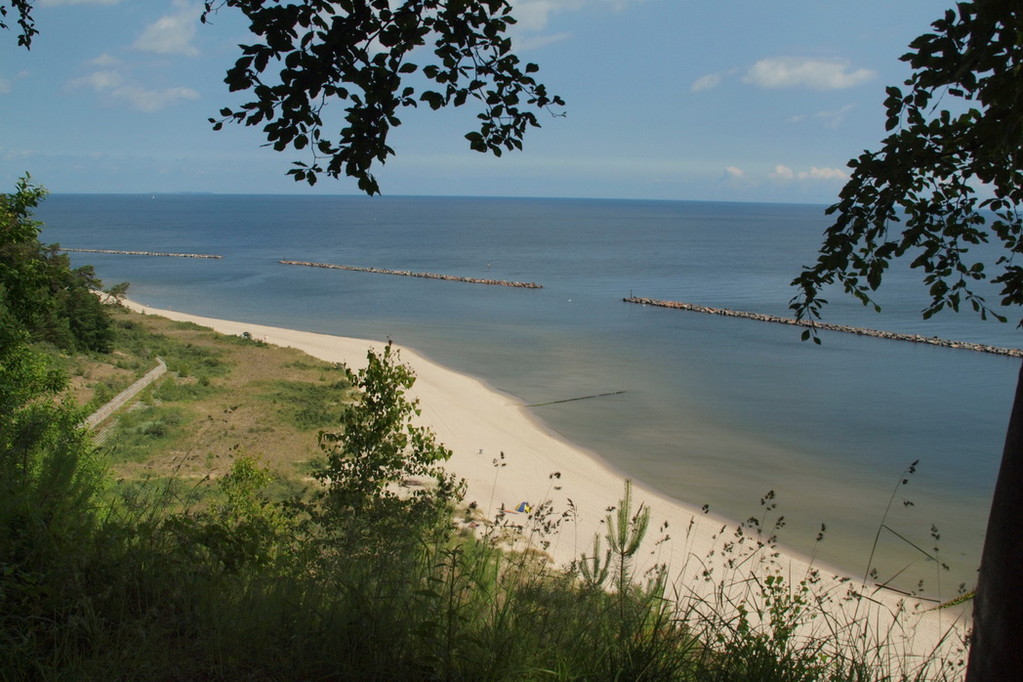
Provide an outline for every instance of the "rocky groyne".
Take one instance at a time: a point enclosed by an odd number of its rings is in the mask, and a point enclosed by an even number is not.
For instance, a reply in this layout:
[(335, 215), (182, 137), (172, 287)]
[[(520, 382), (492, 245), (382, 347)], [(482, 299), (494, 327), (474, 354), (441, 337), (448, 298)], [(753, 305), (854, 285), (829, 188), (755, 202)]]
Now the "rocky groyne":
[(165, 257), (191, 258), (206, 259), (223, 259), (221, 255), (185, 253), (122, 250), (91, 249), (79, 248), (61, 248), (66, 252), (90, 253), (124, 255), (135, 255)]
[(475, 278), (424, 272), (416, 272), (401, 270), (393, 270), (368, 267), (342, 265), (289, 260), (280, 260), (280, 264), (302, 266), (381, 274), (442, 280), (455, 281), (476, 284), (534, 289), (541, 289), (542, 285), (530, 282), (520, 282)]
[(897, 333), (823, 322), (808, 323), (804, 321), (771, 315), (711, 307), (675, 301), (670, 301), (630, 296), (623, 299), (625, 302), (740, 318), (832, 331), (842, 332), (891, 340), (902, 341), (1016, 357), (1023, 357), (1023, 350), (1014, 348), (1006, 348), (918, 335)]

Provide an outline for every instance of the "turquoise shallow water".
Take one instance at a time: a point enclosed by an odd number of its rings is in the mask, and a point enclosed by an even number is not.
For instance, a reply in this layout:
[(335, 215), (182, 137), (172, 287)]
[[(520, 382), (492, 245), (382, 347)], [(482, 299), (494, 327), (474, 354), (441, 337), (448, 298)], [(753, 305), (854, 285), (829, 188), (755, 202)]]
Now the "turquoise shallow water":
[[(933, 563), (885, 531), (877, 564), (882, 576), (914, 564), (897, 582), (910, 588), (923, 576), (929, 588), (973, 581), (1018, 363), (1008, 358), (828, 333), (821, 348), (801, 342), (796, 328), (625, 304), (620, 299), (629, 294), (787, 316), (788, 282), (813, 258), (826, 220), (820, 206), (684, 202), (500, 199), (138, 195), (134, 196), (56, 195), (40, 208), (44, 239), (72, 248), (221, 253), (222, 261), (75, 253), (75, 263), (92, 263), (106, 283), (131, 280), (130, 296), (144, 303), (199, 314), (372, 339), (391, 338), (532, 404), (619, 390), (617, 395), (532, 408), (535, 415), (563, 435), (669, 495), (738, 519), (759, 514), (759, 497), (772, 488), (787, 522), (781, 541), (807, 553), (822, 522), (829, 532), (817, 555), (853, 573), (862, 573), (885, 507), (906, 465), (919, 458), (919, 471), (899, 491), (888, 525), (930, 551), (932, 523), (939, 527), (941, 556), (953, 570), (936, 574)], [(1016, 347), (1019, 332), (1010, 325), (983, 323), (966, 313), (920, 321), (924, 292), (915, 274), (893, 270), (881, 293), (880, 316), (835, 293), (829, 319), (855, 325)], [(529, 290), (279, 265), (279, 258), (542, 283), (544, 289)]]

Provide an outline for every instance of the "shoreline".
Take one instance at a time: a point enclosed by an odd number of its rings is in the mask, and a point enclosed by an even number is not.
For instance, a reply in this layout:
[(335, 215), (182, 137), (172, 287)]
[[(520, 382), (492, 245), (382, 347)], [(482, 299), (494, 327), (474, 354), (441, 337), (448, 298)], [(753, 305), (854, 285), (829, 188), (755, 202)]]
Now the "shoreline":
[[(420, 400), (421, 423), (433, 429), (439, 441), (454, 452), (444, 468), (467, 481), (466, 503), (475, 501), (487, 520), (525, 501), (548, 516), (507, 513), (504, 521), (523, 526), (522, 542), (549, 541), (544, 548), (557, 565), (565, 566), (581, 554), (592, 552), (594, 534), (604, 535), (604, 517), (622, 496), (626, 476), (594, 453), (568, 442), (527, 410), (523, 401), (489, 387), (481, 381), (438, 364), (410, 348), (398, 346), (401, 361), (411, 366), (418, 377), (409, 395)], [(817, 588), (833, 597), (827, 608), (843, 622), (868, 618), (880, 633), (888, 631), (897, 613), (900, 640), (892, 643), (899, 652), (921, 654), (952, 644), (964, 629), (971, 604), (934, 612), (933, 603), (907, 598), (898, 593), (864, 587), (868, 599), (849, 601), (843, 598), (851, 588), (860, 591), (860, 580), (784, 548), (758, 547), (749, 530), (739, 543), (735, 523), (657, 492), (640, 481), (633, 481), (633, 504), (650, 508), (650, 528), (634, 565), (637, 578), (657, 565), (668, 564), (669, 593), (704, 604), (731, 605), (730, 596), (721, 604), (720, 585), (750, 590), (746, 577), (753, 567), (783, 575), (791, 588), (814, 574)], [(363, 367), (368, 347), (381, 348), (385, 343), (206, 317), (148, 307), (130, 300), (124, 304), (136, 311), (194, 323), (234, 336), (246, 332), (273, 345), (294, 347), (320, 359)], [(561, 528), (549, 537), (539, 532), (544, 521), (561, 519)], [(955, 635), (945, 636), (953, 625)], [(671, 539), (657, 542), (665, 534)]]

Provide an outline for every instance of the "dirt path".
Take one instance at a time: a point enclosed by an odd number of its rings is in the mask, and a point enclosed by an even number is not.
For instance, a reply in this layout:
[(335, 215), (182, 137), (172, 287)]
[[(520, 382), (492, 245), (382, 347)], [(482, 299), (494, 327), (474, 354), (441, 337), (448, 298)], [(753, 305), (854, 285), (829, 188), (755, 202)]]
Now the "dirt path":
[(161, 358), (157, 358), (158, 365), (91, 415), (85, 419), (85, 425), (90, 428), (94, 428), (107, 419), (142, 390), (164, 374), (167, 370), (167, 366)]

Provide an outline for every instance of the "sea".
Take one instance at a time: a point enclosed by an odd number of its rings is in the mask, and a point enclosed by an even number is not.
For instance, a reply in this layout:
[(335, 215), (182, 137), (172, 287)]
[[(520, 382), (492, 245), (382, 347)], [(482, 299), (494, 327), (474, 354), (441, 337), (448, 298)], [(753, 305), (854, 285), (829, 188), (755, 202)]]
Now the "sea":
[[(91, 264), (107, 286), (128, 280), (130, 297), (144, 304), (207, 316), (399, 343), (520, 399), (546, 427), (666, 495), (738, 521), (755, 517), (771, 528), (780, 520), (779, 543), (856, 577), (875, 569), (879, 582), (945, 599), (973, 586), (1020, 360), (1009, 357), (823, 331), (820, 345), (800, 340), (800, 328), (626, 303), (629, 295), (790, 317), (791, 281), (815, 257), (829, 219), (824, 206), (791, 204), (505, 198), (216, 195), (52, 195), (37, 209), (43, 241), (70, 248), (216, 254), (217, 260), (72, 252), (74, 265)], [(1021, 345), (1016, 323), (983, 322), (972, 310), (920, 318), (928, 299), (921, 272), (895, 263), (878, 293), (880, 314), (837, 290), (827, 294), (826, 320), (863, 327), (1011, 347)], [(283, 265), (283, 259), (534, 283), (543, 288), (530, 289)]]

